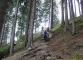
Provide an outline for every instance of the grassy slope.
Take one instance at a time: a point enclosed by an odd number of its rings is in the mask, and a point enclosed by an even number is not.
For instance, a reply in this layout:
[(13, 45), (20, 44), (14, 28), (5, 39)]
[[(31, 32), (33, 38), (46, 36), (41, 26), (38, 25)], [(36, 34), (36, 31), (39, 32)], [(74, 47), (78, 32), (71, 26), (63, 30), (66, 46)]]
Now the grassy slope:
[(2, 47), (0, 49), (0, 53), (5, 51), (9, 49), (9, 44), (8, 46)]
[(55, 54), (63, 56), (63, 58), (72, 58), (74, 60), (83, 60), (82, 58), (83, 56), (83, 50), (82, 52), (83, 48), (83, 37), (82, 39), (83, 35), (83, 22), (81, 21), (81, 17), (76, 17), (75, 20), (77, 34), (73, 36), (72, 37), (71, 31), (72, 27), (71, 26), (72, 22), (71, 24), (71, 20), (69, 21), (70, 25), (70, 30), (66, 31), (68, 32), (62, 32), (65, 30), (61, 27), (60, 26), (60, 25), (54, 27), (52, 30), (54, 32), (54, 36), (51, 40), (50, 44), (49, 44), (51, 48), (49, 48), (53, 50), (54, 53), (55, 51)]

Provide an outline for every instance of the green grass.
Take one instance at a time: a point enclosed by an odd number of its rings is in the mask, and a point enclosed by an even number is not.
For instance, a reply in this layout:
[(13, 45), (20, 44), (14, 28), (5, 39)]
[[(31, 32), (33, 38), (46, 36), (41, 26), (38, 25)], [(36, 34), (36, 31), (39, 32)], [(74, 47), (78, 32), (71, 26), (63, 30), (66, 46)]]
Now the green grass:
[(72, 59), (77, 60), (83, 60), (83, 58), (79, 57), (81, 56), (75, 53), (70, 54), (72, 55)]
[(77, 17), (75, 18), (76, 30), (78, 31), (82, 29), (83, 27), (82, 17)]
[(59, 29), (61, 25), (62, 24), (60, 24), (56, 25), (54, 28), (53, 27), (51, 31), (54, 32), (58, 30), (56, 29)]
[(21, 51), (24, 47), (23, 43), (24, 45), (24, 35), (22, 35), (22, 37), (21, 35), (17, 41), (16, 40), (16, 45), (14, 47), (14, 52), (16, 52)]
[(76, 25), (78, 27), (76, 28), (83, 27), (83, 22), (79, 23)]
[(79, 17), (75, 17), (75, 23), (83, 22), (81, 21), (82, 19), (82, 17), (81, 16)]
[(23, 42), (18, 42), (20, 43), (16, 44), (15, 48), (14, 46), (14, 51), (16, 52), (21, 51), (24, 47)]
[(10, 46), (9, 44), (8, 46), (2, 47), (0, 48), (0, 52), (4, 52), (8, 50)]
[[(73, 18), (75, 19), (76, 30), (77, 32), (83, 28), (83, 24), (82, 17), (81, 16)], [(72, 29), (72, 20), (69, 20), (69, 24), (71, 29)]]
[[(81, 18), (82, 19), (80, 15), (79, 17), (75, 17), (75, 23), (77, 23), (81, 22)], [(70, 26), (72, 24), (72, 20), (70, 18), (69, 22)]]

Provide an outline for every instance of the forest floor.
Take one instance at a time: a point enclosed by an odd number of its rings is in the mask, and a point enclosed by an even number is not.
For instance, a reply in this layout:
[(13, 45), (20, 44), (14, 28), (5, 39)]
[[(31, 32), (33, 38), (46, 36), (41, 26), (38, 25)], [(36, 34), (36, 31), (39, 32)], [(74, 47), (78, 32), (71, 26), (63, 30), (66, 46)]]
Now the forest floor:
[(44, 40), (38, 39), (35, 43), (34, 41), (34, 45), (32, 49), (27, 49), (23, 51), (17, 53), (12, 56), (5, 59), (3, 60), (49, 60), (64, 59), (64, 60), (71, 59), (69, 60), (78, 59), (82, 59), (83, 60), (82, 57), (83, 59), (83, 28), (80, 32), (79, 30), (79, 33), (75, 34), (77, 35), (72, 36), (71, 33), (67, 32), (65, 34), (63, 33), (56, 33), (53, 37), (53, 38), (49, 40), (51, 41), (45, 42)]

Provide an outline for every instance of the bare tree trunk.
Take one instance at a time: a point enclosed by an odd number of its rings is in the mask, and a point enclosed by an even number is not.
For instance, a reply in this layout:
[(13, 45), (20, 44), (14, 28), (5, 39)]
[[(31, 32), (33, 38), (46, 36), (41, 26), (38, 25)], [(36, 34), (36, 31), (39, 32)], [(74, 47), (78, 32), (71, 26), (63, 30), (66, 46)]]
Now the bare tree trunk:
[(74, 0), (74, 4), (75, 14), (74, 13), (75, 17), (77, 16), (76, 13), (76, 5), (75, 0)]
[(2, 43), (4, 31), (5, 27), (5, 23), (4, 22), (3, 26), (0, 38), (0, 48), (2, 45)]
[(66, 32), (69, 28), (69, 24), (68, 17), (68, 11), (67, 4), (67, 0), (65, 0), (65, 30)]
[(25, 36), (24, 47), (26, 47), (28, 42), (28, 34), (29, 24), (31, 12), (31, 5), (32, 7), (31, 3), (32, 5), (32, 0), (29, 0), (28, 9), (28, 11), (26, 23), (26, 27)]
[(18, 8), (19, 4), (19, 0), (17, 0), (16, 8), (15, 13), (15, 20), (13, 22), (11, 35), (10, 42), (11, 43), (10, 50), (10, 56), (13, 55), (14, 49), (14, 43), (15, 31), (17, 18)]
[(74, 17), (73, 8), (72, 0), (70, 0), (71, 6), (71, 11), (72, 19), (71, 17), (72, 21), (72, 35), (75, 35), (76, 33), (76, 28), (75, 23), (74, 19), (75, 21)]
[(4, 23), (4, 19), (6, 12), (7, 0), (0, 0), (0, 33), (1, 35), (1, 31)]
[(63, 27), (65, 23), (64, 20), (64, 9), (63, 4), (64, 4), (63, 0), (61, 2), (61, 7), (62, 15), (61, 26)]
[(34, 27), (33, 29), (34, 23), (35, 12), (36, 6), (36, 0), (31, 1), (34, 2), (31, 4), (33, 4), (31, 9), (31, 13), (30, 20), (29, 30), (28, 35), (29, 33), (28, 38), (28, 42), (27, 47), (32, 47), (33, 35), (33, 31)]
[(70, 0), (68, 0), (69, 4), (69, 6), (70, 18), (71, 20), (71, 5)]
[(53, 0), (51, 0), (51, 24), (50, 28), (52, 29), (53, 25)]
[(80, 6), (80, 2), (81, 1), (77, 0), (79, 9), (79, 13), (81, 16)]
[(81, 5), (82, 17), (82, 22), (83, 20), (83, 0), (81, 0)]
[(81, 16), (81, 14), (80, 4), (80, 0), (78, 0), (79, 12)]
[(49, 8), (49, 21), (48, 26), (50, 29), (51, 31), (50, 24), (50, 5)]

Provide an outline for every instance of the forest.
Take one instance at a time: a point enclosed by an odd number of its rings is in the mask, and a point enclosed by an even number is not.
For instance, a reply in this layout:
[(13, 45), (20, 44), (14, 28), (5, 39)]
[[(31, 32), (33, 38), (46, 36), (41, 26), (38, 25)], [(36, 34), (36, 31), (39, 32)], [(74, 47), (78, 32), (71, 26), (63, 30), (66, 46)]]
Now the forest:
[[(68, 60), (66, 59), (77, 60), (83, 60), (83, 26), (83, 0), (49, 0), (0, 0), (0, 60), (2, 59), (3, 60), (52, 60), (61, 59)], [(49, 34), (50, 35), (51, 33), (51, 37), (48, 42), (45, 42), (44, 39), (41, 38), (41, 30), (43, 26), (45, 31), (48, 27), (50, 31)]]

